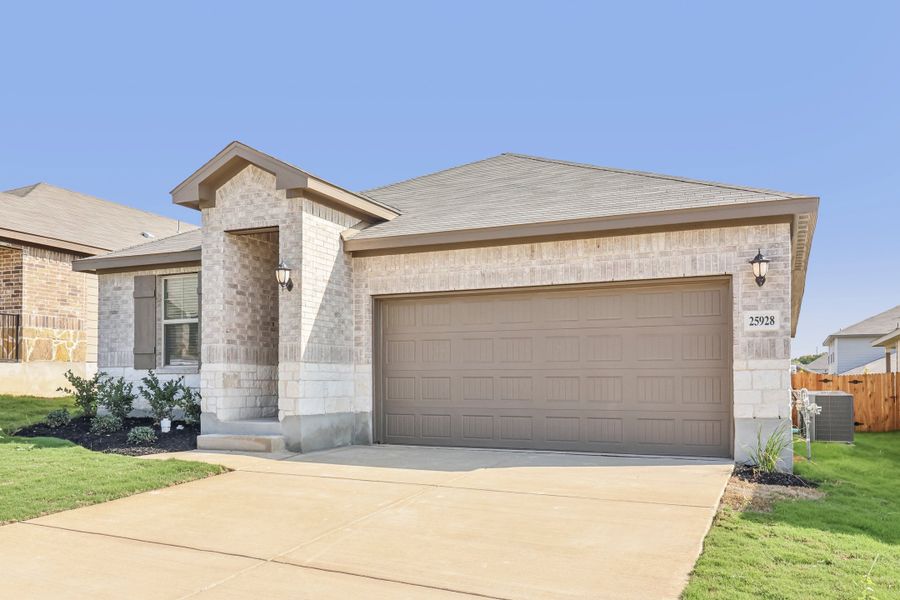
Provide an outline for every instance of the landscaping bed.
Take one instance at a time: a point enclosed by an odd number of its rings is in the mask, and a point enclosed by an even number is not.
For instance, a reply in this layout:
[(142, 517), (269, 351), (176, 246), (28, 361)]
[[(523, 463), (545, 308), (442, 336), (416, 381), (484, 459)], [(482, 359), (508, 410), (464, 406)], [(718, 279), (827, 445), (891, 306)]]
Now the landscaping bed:
[(773, 486), (801, 487), (812, 488), (818, 487), (818, 484), (791, 473), (773, 472), (765, 472), (757, 469), (751, 466), (741, 465), (735, 467), (733, 476), (743, 481), (758, 484)]
[[(106, 434), (91, 433), (91, 419), (83, 416), (71, 420), (67, 425), (52, 427), (45, 423), (39, 423), (21, 429), (14, 434), (19, 437), (54, 437), (70, 441), (90, 450), (134, 456), (183, 451), (196, 449), (196, 439), (199, 434), (199, 427), (195, 425), (186, 425), (179, 422), (173, 423), (170, 433), (161, 433), (159, 426), (154, 424), (151, 418), (126, 418), (122, 430)], [(127, 439), (128, 433), (133, 427), (152, 427), (158, 439), (151, 444), (143, 445), (130, 444)]]

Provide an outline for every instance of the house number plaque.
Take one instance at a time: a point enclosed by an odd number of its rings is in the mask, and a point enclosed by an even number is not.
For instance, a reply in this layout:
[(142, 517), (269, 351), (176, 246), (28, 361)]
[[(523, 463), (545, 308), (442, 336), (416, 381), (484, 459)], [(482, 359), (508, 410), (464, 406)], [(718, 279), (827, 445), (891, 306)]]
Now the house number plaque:
[(744, 324), (744, 331), (778, 331), (780, 328), (780, 311), (765, 310), (761, 311), (746, 311), (743, 316)]

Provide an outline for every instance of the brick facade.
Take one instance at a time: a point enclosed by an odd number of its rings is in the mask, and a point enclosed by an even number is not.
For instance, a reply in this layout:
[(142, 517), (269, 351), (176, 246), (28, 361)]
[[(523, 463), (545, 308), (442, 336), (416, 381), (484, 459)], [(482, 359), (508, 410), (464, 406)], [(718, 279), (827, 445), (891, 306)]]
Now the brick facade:
[(82, 256), (62, 251), (4, 241), (0, 247), (0, 311), (20, 314), (19, 365), (3, 364), (0, 392), (42, 395), (58, 395), (57, 388), (65, 383), (61, 373), (70, 368), (78, 374), (91, 373), (97, 366), (97, 306), (98, 296), (96, 275), (72, 271), (72, 262)]
[(19, 247), (0, 246), (0, 312), (20, 314), (22, 306), (23, 276), (22, 251)]
[[(704, 277), (730, 277), (733, 307), (733, 381), (735, 457), (741, 461), (755, 440), (758, 427), (768, 433), (789, 418), (789, 372), (791, 309), (791, 232), (789, 224), (756, 224), (539, 242), (352, 257), (342, 250), (341, 232), (358, 225), (358, 219), (312, 197), (289, 197), (271, 174), (250, 164), (217, 190), (215, 206), (203, 207), (202, 332), (201, 384), (204, 434), (226, 431), (229, 422), (277, 415), (290, 449), (304, 450), (371, 441), (373, 404), (372, 363), (374, 298), (381, 295)], [(131, 360), (131, 323), (126, 304), (131, 303), (129, 281), (138, 272), (101, 276), (101, 367), (105, 370)], [(748, 311), (777, 309), (781, 316), (779, 330), (745, 333), (743, 323)], [(772, 261), (766, 286), (756, 286), (747, 260), (763, 247)], [(281, 291), (275, 282), (274, 267), (280, 258), (292, 269), (292, 291)]]
[[(302, 253), (302, 207), (299, 201), (287, 198), (284, 191), (276, 191), (273, 175), (249, 165), (216, 191), (216, 206), (203, 209), (202, 332), (201, 382), (203, 393), (203, 412), (219, 421), (269, 417), (278, 415), (280, 403), (287, 399), (277, 391), (289, 380), (292, 357), (299, 354), (299, 337), (301, 313), (300, 293), (281, 292), (273, 272), (280, 257), (295, 269), (294, 278), (298, 277)], [(241, 232), (261, 229), (277, 230), (277, 234), (264, 244)], [(269, 336), (249, 337), (249, 325), (265, 321)], [(241, 288), (241, 281), (254, 281), (255, 285)]]
[[(99, 279), (100, 300), (99, 305), (99, 340), (98, 361), (100, 370), (114, 377), (122, 377), (135, 384), (135, 392), (141, 380), (149, 371), (141, 369), (134, 369), (134, 277), (148, 275), (162, 276), (198, 272), (199, 266), (100, 274)], [(200, 387), (199, 368), (179, 367), (164, 367), (162, 353), (162, 285), (157, 279), (157, 372), (163, 381), (183, 376), (187, 385), (196, 388)], [(145, 402), (140, 396), (135, 403), (135, 408), (139, 410), (147, 409)]]
[[(757, 426), (769, 432), (790, 416), (789, 393), (791, 250), (790, 225), (772, 224), (600, 237), (595, 238), (375, 256), (353, 258), (355, 391), (354, 410), (372, 411), (372, 325), (373, 295), (453, 291), (692, 277), (732, 275), (733, 298), (735, 458), (745, 459), (748, 448), (755, 443)], [(781, 315), (780, 331), (744, 333), (743, 322), (746, 311), (777, 308)], [(747, 262), (762, 247), (772, 261), (765, 287), (757, 287)]]

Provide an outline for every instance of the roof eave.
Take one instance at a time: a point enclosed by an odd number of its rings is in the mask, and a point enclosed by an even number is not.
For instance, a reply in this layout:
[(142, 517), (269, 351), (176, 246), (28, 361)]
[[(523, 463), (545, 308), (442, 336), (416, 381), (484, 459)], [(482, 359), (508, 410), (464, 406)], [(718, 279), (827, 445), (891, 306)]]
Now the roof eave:
[(894, 330), (875, 340), (872, 344), (873, 347), (877, 346), (886, 347), (891, 347), (895, 345), (900, 342), (900, 327)]
[(373, 251), (439, 245), (463, 244), (481, 241), (513, 240), (525, 238), (534, 238), (573, 234), (686, 225), (697, 223), (732, 221), (777, 217), (794, 217), (799, 214), (817, 213), (818, 197), (803, 198), (699, 208), (649, 212), (629, 215), (620, 215), (511, 225), (369, 238), (351, 238), (346, 241), (345, 249), (349, 252)]
[(0, 238), (5, 238), (28, 244), (69, 251), (76, 253), (90, 255), (91, 256), (110, 252), (113, 248), (102, 248), (54, 238), (12, 230), (0, 228)]
[(201, 260), (201, 248), (173, 252), (110, 257), (98, 256), (74, 261), (72, 267), (74, 271), (95, 273), (113, 270), (134, 270), (170, 266), (177, 264), (193, 263), (200, 264)]
[(239, 142), (235, 141), (229, 144), (221, 151), (171, 191), (173, 203), (198, 210), (204, 207), (215, 206), (215, 193), (217, 188), (248, 165), (252, 164), (274, 175), (276, 179), (276, 190), (306, 190), (322, 196), (329, 200), (375, 220), (390, 220), (396, 217), (399, 213), (366, 197), (352, 192), (309, 174), (291, 165)]

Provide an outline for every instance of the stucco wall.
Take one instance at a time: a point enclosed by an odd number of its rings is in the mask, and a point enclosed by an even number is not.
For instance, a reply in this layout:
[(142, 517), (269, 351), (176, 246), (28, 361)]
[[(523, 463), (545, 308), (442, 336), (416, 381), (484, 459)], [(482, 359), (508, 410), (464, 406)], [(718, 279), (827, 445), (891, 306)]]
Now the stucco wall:
[[(142, 378), (148, 374), (148, 370), (134, 369), (134, 299), (133, 297), (135, 276), (150, 275), (159, 276), (199, 272), (199, 266), (162, 269), (154, 269), (99, 275), (99, 336), (98, 369), (114, 377), (122, 377), (133, 383), (136, 393)], [(163, 381), (183, 376), (187, 385), (194, 388), (200, 388), (199, 369), (180, 367), (162, 367), (162, 286), (157, 280), (157, 373)], [(145, 410), (149, 407), (140, 396), (135, 403), (135, 409)]]
[[(355, 411), (372, 410), (372, 323), (373, 295), (502, 288), (686, 277), (733, 275), (735, 458), (744, 461), (749, 448), (755, 444), (757, 427), (767, 433), (789, 418), (790, 296), (790, 230), (788, 224), (771, 224), (601, 237), (585, 239), (361, 257), (353, 258)], [(780, 329), (775, 332), (744, 332), (743, 322), (746, 311), (777, 308), (781, 315)], [(761, 288), (756, 285), (747, 261), (762, 247), (772, 260), (766, 285)]]

